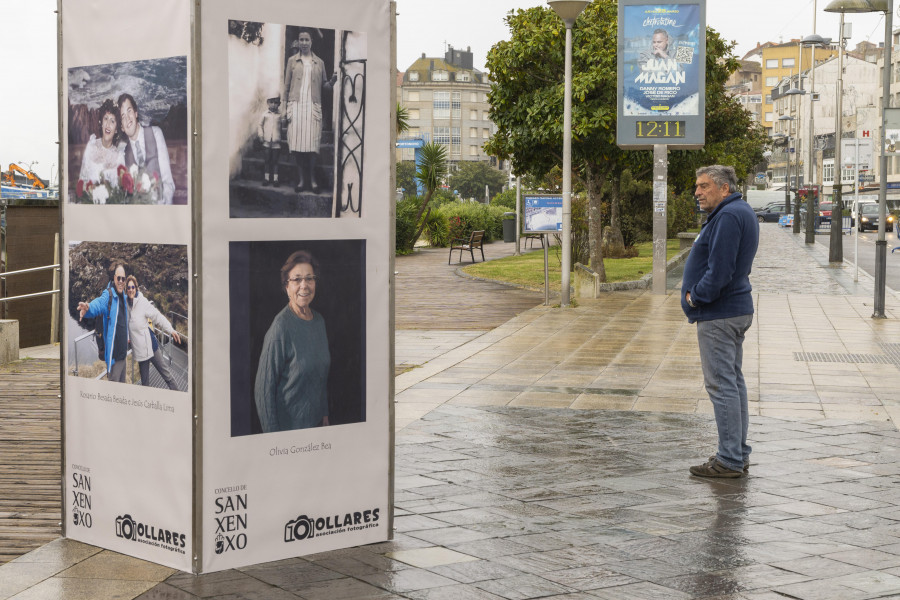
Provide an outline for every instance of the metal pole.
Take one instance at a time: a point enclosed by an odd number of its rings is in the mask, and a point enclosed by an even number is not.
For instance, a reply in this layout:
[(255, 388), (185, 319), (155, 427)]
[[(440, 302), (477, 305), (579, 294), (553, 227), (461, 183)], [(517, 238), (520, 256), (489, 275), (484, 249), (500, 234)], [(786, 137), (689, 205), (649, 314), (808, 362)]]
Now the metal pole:
[[(795, 141), (797, 147), (795, 152), (796, 156), (796, 184), (797, 194), (794, 199), (793, 212), (794, 216), (792, 224), (792, 233), (796, 234), (800, 234), (800, 207), (799, 196), (801, 171), (800, 158), (801, 156), (800, 151), (801, 141), (800, 128), (802, 111), (800, 109), (802, 104), (799, 98), (797, 100), (797, 109)], [(798, 80), (797, 89), (802, 90), (802, 43), (798, 42), (798, 62), (797, 69)]]
[[(859, 148), (860, 138), (854, 138), (856, 154), (855, 177), (855, 206), (857, 214), (856, 219), (859, 219), (859, 163)], [(853, 231), (854, 239), (854, 282), (858, 282), (858, 233), (857, 228), (853, 227), (853, 219), (851, 215), (851, 231)]]
[[(58, 294), (53, 294), (51, 301), (51, 318), (50, 343), (55, 345), (59, 340), (59, 313), (60, 303)], [(60, 268), (53, 269), (52, 284), (52, 290), (60, 290)], [(60, 247), (60, 237), (58, 232), (54, 237), (54, 260), (58, 259)]]
[(829, 252), (829, 263), (843, 263), (841, 219), (842, 215), (842, 173), (841, 150), (842, 124), (843, 60), (844, 28), (844, 13), (840, 13), (839, 38), (838, 76), (837, 83), (835, 144), (833, 201), (831, 221)]
[(652, 223), (653, 227), (653, 245), (652, 290), (654, 294), (666, 294), (667, 220), (667, 144), (653, 144), (653, 201), (654, 207)]
[(571, 110), (572, 84), (572, 28), (567, 22), (566, 27), (565, 62), (564, 122), (563, 141), (563, 196), (562, 219), (562, 260), (561, 283), (561, 307), (568, 307), (570, 302), (570, 273), (572, 261), (571, 234)]
[(878, 235), (876, 243), (875, 266), (875, 289), (873, 318), (885, 318), (886, 260), (886, 204), (887, 182), (887, 164), (888, 158), (885, 152), (886, 146), (885, 115), (890, 103), (890, 93), (892, 45), (892, 28), (893, 0), (889, 0), (885, 15), (884, 60), (882, 78), (883, 93), (882, 98), (882, 123), (880, 140), (881, 146), (880, 155), (879, 218)]
[(515, 250), (515, 255), (517, 256), (521, 254), (521, 238), (520, 234), (521, 228), (521, 177), (517, 175), (516, 182), (516, 219)]
[[(809, 137), (809, 162), (808, 169), (809, 175), (807, 189), (808, 189), (807, 202), (807, 220), (805, 232), (805, 244), (815, 244), (815, 229), (814, 198), (811, 190), (817, 174), (815, 172), (815, 148), (814, 115), (815, 58), (815, 54), (817, 46), (811, 43), (810, 90), (809, 98), (810, 108), (809, 128), (810, 132)], [(816, 1), (814, 0), (813, 5), (813, 27), (812, 34), (816, 35)]]
[(541, 234), (542, 238), (542, 243), (544, 263), (544, 306), (550, 306), (549, 281), (549, 235)]

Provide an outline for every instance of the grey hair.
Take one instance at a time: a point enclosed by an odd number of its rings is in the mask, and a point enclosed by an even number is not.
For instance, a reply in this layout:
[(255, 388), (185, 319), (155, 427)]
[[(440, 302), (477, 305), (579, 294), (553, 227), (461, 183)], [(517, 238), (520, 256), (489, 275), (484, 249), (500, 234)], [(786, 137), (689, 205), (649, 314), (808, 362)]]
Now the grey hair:
[(739, 191), (738, 179), (735, 171), (732, 166), (722, 165), (710, 165), (697, 169), (696, 176), (707, 175), (718, 187), (727, 184), (729, 187), (729, 193), (734, 193)]

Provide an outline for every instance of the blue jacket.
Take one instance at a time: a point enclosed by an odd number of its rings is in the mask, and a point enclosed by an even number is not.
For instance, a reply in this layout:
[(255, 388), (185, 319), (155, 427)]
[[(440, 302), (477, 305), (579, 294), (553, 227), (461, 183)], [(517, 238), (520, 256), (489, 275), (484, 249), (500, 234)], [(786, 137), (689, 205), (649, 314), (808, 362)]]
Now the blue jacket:
[[(752, 265), (758, 247), (759, 227), (755, 213), (739, 192), (726, 197), (709, 215), (694, 243), (684, 268), (681, 301), (683, 310), (690, 323), (753, 314), (754, 310), (749, 279)], [(689, 306), (686, 301), (686, 292), (690, 292), (695, 307)]]
[[(103, 332), (105, 343), (104, 359), (109, 372), (115, 362), (113, 358), (113, 352), (117, 320), (122, 317), (119, 314), (119, 295), (112, 285), (108, 285), (100, 297), (96, 298), (89, 303), (89, 308), (84, 317), (92, 318), (101, 317), (103, 321)], [(128, 324), (128, 301), (124, 302), (125, 310), (125, 323)], [(112, 303), (108, 302), (112, 294)]]

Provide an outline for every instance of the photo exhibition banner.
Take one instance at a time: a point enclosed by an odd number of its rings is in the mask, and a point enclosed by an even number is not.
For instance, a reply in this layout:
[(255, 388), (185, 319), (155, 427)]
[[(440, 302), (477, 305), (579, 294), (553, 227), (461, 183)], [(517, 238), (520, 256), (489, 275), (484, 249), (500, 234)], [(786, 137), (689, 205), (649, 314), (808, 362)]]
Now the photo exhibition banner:
[(391, 151), (391, 17), (389, 1), (334, 0), (330, 2), (265, 0), (202, 1), (199, 16), (201, 117), (198, 124), (202, 157), (201, 246), (199, 321), (203, 345), (197, 373), (201, 384), (202, 476), (196, 491), (202, 537), (198, 570), (207, 572), (386, 540), (390, 534), (390, 365)]
[(192, 356), (195, 340), (191, 315), (191, 231), (190, 42), (191, 2), (187, 0), (157, 0), (150, 11), (114, 0), (67, 0), (60, 4), (62, 29), (61, 106), (63, 134), (63, 264), (65, 299), (64, 399), (64, 530), (67, 537), (183, 570), (192, 570)]

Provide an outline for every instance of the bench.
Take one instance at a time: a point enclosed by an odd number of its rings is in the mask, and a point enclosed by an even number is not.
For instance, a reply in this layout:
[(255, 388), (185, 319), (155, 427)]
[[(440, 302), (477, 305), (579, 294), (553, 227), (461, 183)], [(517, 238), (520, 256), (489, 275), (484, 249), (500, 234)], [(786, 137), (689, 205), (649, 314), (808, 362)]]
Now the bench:
[(455, 249), (460, 251), (460, 261), (461, 263), (463, 251), (469, 251), (472, 257), (472, 262), (475, 262), (474, 250), (477, 249), (481, 251), (482, 261), (484, 261), (483, 244), (484, 230), (473, 231), (468, 239), (458, 238), (451, 240), (450, 249), (450, 254), (448, 258), (448, 265), (452, 258), (452, 253)]
[(541, 243), (541, 247), (544, 248), (544, 234), (524, 234), (525, 242), (525, 246), (527, 250), (528, 241), (531, 241), (531, 246), (533, 249), (533, 243), (535, 239), (539, 240)]

